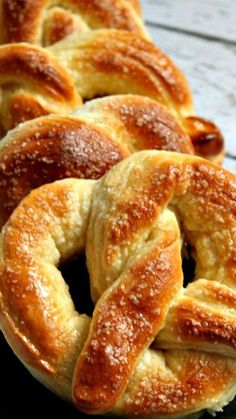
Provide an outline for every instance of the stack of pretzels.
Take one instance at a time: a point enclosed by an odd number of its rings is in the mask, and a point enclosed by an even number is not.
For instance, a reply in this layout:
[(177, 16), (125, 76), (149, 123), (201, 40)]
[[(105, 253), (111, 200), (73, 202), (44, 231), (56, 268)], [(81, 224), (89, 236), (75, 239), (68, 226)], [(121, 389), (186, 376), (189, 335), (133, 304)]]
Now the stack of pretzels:
[[(122, 417), (137, 416), (161, 419), (168, 418), (196, 417), (206, 409), (212, 414), (221, 411), (236, 395), (236, 177), (220, 166), (225, 151), (222, 133), (214, 123), (195, 115), (191, 93), (184, 75), (162, 51), (152, 44), (143, 23), (140, 5), (137, 0), (2, 0), (0, 11), (0, 102), (0, 282), (0, 327), (11, 348), (33, 376), (80, 411), (93, 414), (115, 414)], [(94, 309), (91, 317), (76, 310), (68, 288), (59, 269), (61, 264), (81, 252), (85, 252)], [(183, 272), (182, 261), (190, 257), (195, 263), (193, 279)]]

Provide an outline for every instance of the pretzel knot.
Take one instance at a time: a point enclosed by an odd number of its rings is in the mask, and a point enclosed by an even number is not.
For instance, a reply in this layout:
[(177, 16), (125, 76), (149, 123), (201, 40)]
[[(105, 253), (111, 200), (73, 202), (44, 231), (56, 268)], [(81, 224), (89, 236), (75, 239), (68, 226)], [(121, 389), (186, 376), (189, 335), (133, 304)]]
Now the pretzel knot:
[(150, 99), (133, 95), (117, 95), (91, 101), (79, 109), (76, 116), (45, 116), (23, 124), (11, 131), (0, 143), (0, 228), (6, 222), (13, 210), (26, 195), (33, 189), (43, 184), (68, 177), (98, 179), (110, 168), (119, 161), (133, 152), (145, 149), (159, 149), (193, 154), (193, 147), (190, 139), (172, 115), (162, 106)]
[[(1, 234), (1, 274), (0, 278), (1, 304), (1, 327), (9, 343), (32, 374), (61, 396), (70, 400), (82, 411), (93, 413), (111, 412), (122, 415), (136, 415), (168, 417), (183, 416), (206, 408), (217, 412), (234, 397), (236, 390), (235, 334), (236, 326), (235, 318), (236, 296), (235, 288), (236, 268), (236, 180), (235, 176), (211, 163), (197, 157), (168, 152), (144, 151), (132, 155), (118, 164), (99, 181), (67, 179), (43, 186), (29, 195), (14, 212)], [(85, 249), (90, 280), (91, 292), (95, 307), (92, 319), (76, 312), (67, 288), (57, 267), (58, 263)], [(181, 246), (188, 243), (196, 263), (195, 280), (185, 287), (183, 281)]]
[(198, 155), (217, 161), (222, 159), (224, 144), (222, 134), (215, 124), (202, 118), (195, 116), (192, 97), (188, 84), (183, 74), (163, 52), (145, 39), (126, 31), (111, 29), (89, 31), (83, 34), (69, 37), (46, 49), (26, 44), (18, 44), (4, 45), (0, 47), (0, 136), (21, 122), (51, 113), (62, 114), (68, 114), (79, 106), (81, 99), (86, 100), (100, 96), (130, 93), (150, 97), (168, 108), (178, 120), (192, 140), (195, 149)]
[(13, 44), (0, 47), (0, 103), (1, 107), (0, 114), (0, 136), (21, 122), (51, 113), (70, 113), (83, 102), (82, 101), (73, 84), (73, 82), (67, 72), (55, 58), (44, 49), (41, 49), (31, 45), (25, 44)]
[(18, 0), (2, 0), (2, 6), (0, 12), (0, 19), (1, 23), (0, 38), (0, 43), (19, 42), (27, 42), (42, 45), (50, 45), (64, 38), (72, 33), (81, 33), (96, 28), (112, 28), (121, 29), (133, 32), (142, 36), (149, 37), (140, 17), (141, 11), (139, 0), (56, 0)]

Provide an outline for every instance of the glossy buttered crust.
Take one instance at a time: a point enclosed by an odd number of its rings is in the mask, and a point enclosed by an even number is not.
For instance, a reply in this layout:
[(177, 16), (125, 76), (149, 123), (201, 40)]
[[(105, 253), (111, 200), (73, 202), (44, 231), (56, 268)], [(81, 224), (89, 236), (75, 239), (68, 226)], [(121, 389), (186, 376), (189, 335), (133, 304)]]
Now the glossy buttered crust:
[[(235, 176), (213, 164), (194, 156), (167, 152), (145, 151), (134, 154), (118, 164), (98, 181), (67, 179), (43, 186), (29, 194), (14, 212), (3, 229), (0, 239), (0, 283), (1, 327), (8, 341), (20, 359), (37, 378), (61, 396), (70, 400), (81, 410), (92, 413), (112, 412), (121, 415), (145, 415), (151, 417), (181, 417), (206, 408), (216, 412), (231, 400), (236, 392), (235, 333), (235, 278), (236, 180)], [(92, 295), (96, 305), (92, 320), (76, 312), (67, 288), (57, 267), (60, 262), (85, 249)], [(190, 243), (196, 263), (196, 280), (184, 289), (181, 265), (181, 243)]]
[(140, 17), (141, 10), (139, 0), (88, 0), (30, 0), (2, 0), (0, 15), (1, 28), (0, 33), (0, 43), (27, 42), (39, 45), (49, 45), (59, 41), (72, 33), (81, 33), (92, 29), (105, 28), (115, 28), (130, 31), (142, 36), (149, 37)]
[[(0, 65), (2, 76), (2, 92), (12, 86), (12, 91), (8, 92), (8, 96), (14, 95), (11, 101), (14, 106), (14, 96), (25, 84), (37, 101), (38, 89), (43, 89), (45, 80), (49, 83), (53, 75), (63, 69), (68, 84), (74, 84), (74, 88), (83, 99), (90, 99), (94, 97), (103, 95), (132, 93), (150, 97), (157, 100), (166, 106), (177, 115), (191, 114), (193, 112), (191, 94), (184, 76), (175, 66), (169, 58), (150, 42), (124, 31), (110, 30), (98, 30), (79, 35), (73, 36), (47, 49), (32, 46), (28, 44), (17, 44), (0, 46)], [(15, 121), (17, 115), (12, 114), (12, 125), (19, 123), (19, 118)], [(11, 116), (11, 108), (7, 109), (8, 105), (5, 97), (3, 103)], [(55, 85), (49, 84), (52, 97), (55, 89)], [(7, 115), (6, 111), (1, 117), (4, 122)], [(67, 90), (65, 89), (64, 96), (67, 102)], [(62, 90), (64, 84), (61, 79), (56, 88), (62, 83)], [(61, 111), (55, 109), (55, 114)], [(13, 78), (11, 83), (9, 75)], [(31, 79), (35, 81), (33, 85)]]
[(72, 36), (63, 41), (52, 46), (49, 50), (67, 69), (71, 76), (76, 87), (82, 98), (89, 99), (101, 95), (127, 93), (137, 94), (150, 97), (165, 105), (179, 120), (186, 131), (192, 139), (199, 155), (216, 160), (222, 159), (223, 149), (223, 137), (216, 125), (210, 121), (195, 116), (192, 95), (187, 80), (182, 72), (165, 53), (152, 43), (145, 39), (125, 31), (109, 30), (89, 31), (81, 36)]
[(166, 105), (178, 115), (187, 116), (193, 112), (192, 96), (187, 82), (183, 74), (167, 55), (151, 42), (134, 34), (124, 31), (112, 29), (102, 29), (100, 30), (87, 32), (79, 36), (73, 35), (47, 49), (52, 53), (69, 72), (81, 96), (88, 99), (97, 95), (109, 94), (109, 89), (118, 89), (117, 94), (122, 87), (123, 93), (135, 93), (151, 97)]
[[(87, 32), (81, 35), (74, 35), (46, 49), (24, 45), (15, 44), (0, 47), (0, 66), (2, 70), (1, 83), (2, 87), (1, 110), (0, 119), (3, 133), (25, 120), (48, 113), (67, 113), (79, 106), (79, 94), (84, 101), (98, 96), (117, 94), (137, 94), (150, 97), (164, 105), (177, 117), (184, 129), (190, 136), (199, 155), (216, 160), (222, 157), (223, 147), (223, 138), (218, 128), (212, 123), (194, 115), (191, 92), (183, 74), (164, 53), (150, 42), (129, 32), (110, 29), (106, 29)], [(8, 76), (7, 66), (12, 70)], [(68, 91), (62, 88), (68, 86)], [(46, 99), (44, 95), (46, 89)]]
[(1, 93), (0, 102), (1, 106), (0, 115), (0, 135), (17, 125), (21, 122), (27, 120), (51, 113), (70, 113), (82, 103), (81, 99), (76, 89), (70, 76), (64, 67), (45, 49), (41, 49), (28, 44), (13, 44), (0, 47), (0, 77)]
[(127, 95), (121, 96), (117, 95), (89, 102), (78, 110), (77, 116), (45, 116), (23, 124), (11, 131), (7, 135), (0, 143), (0, 226), (2, 226), (18, 203), (34, 188), (46, 183), (69, 177), (98, 179), (115, 164), (133, 152), (145, 149), (160, 149), (192, 154), (194, 150), (190, 139), (185, 133), (175, 118), (162, 106), (150, 99), (138, 96)]

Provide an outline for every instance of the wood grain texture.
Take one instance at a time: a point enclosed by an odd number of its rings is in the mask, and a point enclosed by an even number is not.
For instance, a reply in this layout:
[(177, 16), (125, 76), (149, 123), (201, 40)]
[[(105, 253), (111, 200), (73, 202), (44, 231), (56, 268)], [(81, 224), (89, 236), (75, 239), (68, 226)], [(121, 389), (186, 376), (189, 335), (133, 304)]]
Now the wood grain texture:
[(181, 0), (177, 3), (172, 0), (143, 0), (142, 4), (149, 31), (154, 42), (168, 54), (180, 67), (186, 75), (192, 89), (197, 113), (214, 121), (221, 129), (224, 135), (226, 143), (226, 150), (228, 157), (225, 161), (225, 166), (236, 172), (236, 152), (236, 124), (235, 120), (236, 98), (236, 26), (234, 22), (236, 11), (236, 3), (232, 0), (227, 0), (223, 2), (219, 0), (205, 1), (201, 0), (196, 3), (192, 0)]
[(142, 0), (145, 19), (151, 22), (155, 22), (164, 25), (191, 32), (201, 36), (203, 35), (232, 42), (236, 41), (236, 27), (235, 23), (236, 9), (236, 2), (233, 0), (178, 0)]

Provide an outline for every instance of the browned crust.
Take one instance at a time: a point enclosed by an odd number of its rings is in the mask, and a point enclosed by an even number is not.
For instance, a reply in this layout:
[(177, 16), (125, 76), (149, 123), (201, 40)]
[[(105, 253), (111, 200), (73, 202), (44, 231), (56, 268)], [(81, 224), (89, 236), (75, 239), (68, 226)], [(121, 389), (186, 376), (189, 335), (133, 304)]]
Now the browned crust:
[(39, 19), (40, 13), (40, 9), (46, 6), (48, 0), (25, 0), (21, 1), (17, 0), (3, 0), (2, 9), (2, 20), (9, 23), (8, 25), (4, 25), (2, 37), (2, 43), (24, 42), (34, 43), (35, 38), (39, 37), (39, 31), (37, 25)]
[[(140, 35), (146, 36), (146, 32), (138, 15), (133, 7), (127, 2), (123, 0), (99, 0), (99, 2), (95, 0), (68, 0), (55, 6), (65, 9), (65, 15), (70, 11), (72, 17), (78, 15), (82, 17), (92, 28), (112, 28), (122, 29), (134, 32)], [(53, 6), (52, 2), (45, 0), (3, 0), (2, 20), (9, 23), (3, 29), (2, 39), (2, 43), (21, 42), (25, 42), (41, 44), (43, 40), (42, 28), (43, 18), (47, 12), (47, 9)], [(60, 28), (62, 22), (58, 22)], [(69, 28), (73, 31), (73, 25)], [(64, 35), (68, 34), (68, 28)]]
[[(8, 325), (8, 315), (24, 338), (24, 348), (22, 353), (22, 339), (19, 343), (19, 353), (47, 377), (64, 368), (63, 355), (66, 350), (64, 331), (60, 327), (67, 309), (60, 297), (60, 308), (65, 310), (61, 318), (55, 302), (55, 290), (51, 286), (51, 271), (46, 276), (45, 269), (50, 266), (54, 269), (55, 265), (42, 247), (46, 241), (50, 247), (50, 238), (58, 244), (57, 259), (61, 256), (58, 252), (64, 245), (62, 231), (66, 231), (69, 247), (74, 225), (68, 220), (77, 220), (80, 190), (91, 191), (85, 206), (85, 221), (81, 218), (76, 226), (86, 225), (83, 246), (87, 240), (87, 254), (99, 263), (94, 267), (100, 276), (109, 275), (114, 268), (117, 274), (110, 281), (106, 278), (108, 288), (101, 297), (95, 309), (88, 339), (78, 359), (73, 381), (73, 399), (80, 409), (90, 413), (105, 412), (110, 409), (131, 415), (183, 414), (206, 408), (218, 409), (232, 397), (235, 391), (236, 361), (223, 356), (216, 356), (213, 344), (211, 355), (203, 354), (206, 349), (202, 344), (202, 352), (188, 351), (158, 352), (148, 348), (162, 326), (172, 303), (179, 298), (182, 279), (178, 224), (172, 211), (177, 213), (179, 222), (190, 243), (208, 237), (207, 250), (212, 250), (220, 268), (214, 271), (215, 265), (204, 272), (209, 283), (214, 280), (219, 288), (225, 283), (232, 289), (228, 299), (225, 290), (213, 290), (217, 299), (226, 298), (226, 303), (235, 308), (235, 276), (236, 176), (199, 157), (167, 152), (147, 151), (137, 153), (115, 166), (99, 182), (66, 180), (42, 187), (29, 195), (19, 206), (3, 229), (0, 242), (1, 256), (0, 295), (2, 323), (6, 334), (15, 330)], [(167, 217), (166, 225), (161, 224), (160, 215), (172, 214), (173, 218)], [(107, 251), (110, 247), (114, 253), (113, 259), (106, 259)], [(16, 352), (18, 336), (15, 332), (16, 341), (10, 338)], [(32, 353), (32, 345), (38, 350), (38, 354)], [(222, 240), (224, 250), (223, 254), (219, 245)], [(225, 277), (216, 275), (225, 270)], [(225, 312), (225, 327), (229, 318)], [(171, 205), (172, 212), (165, 210)], [(80, 238), (78, 232), (74, 243)], [(71, 334), (66, 342), (70, 344)], [(232, 330), (235, 335), (235, 324)], [(217, 315), (216, 322), (220, 323)]]
[(86, 29), (87, 25), (81, 22), (80, 26), (75, 20), (70, 12), (64, 9), (59, 8), (55, 8), (50, 10), (47, 19), (44, 23), (44, 31), (43, 44), (48, 46), (53, 44), (61, 40), (73, 32), (78, 32), (76, 33), (82, 32)]
[(6, 115), (6, 117), (3, 122), (4, 124), (4, 128), (8, 130), (15, 127), (21, 123), (41, 116), (50, 114), (51, 112), (50, 106), (44, 105), (44, 106), (39, 102), (35, 96), (27, 92), (23, 91), (16, 90), (16, 92), (10, 95), (9, 100), (2, 104), (3, 109), (7, 105)]
[[(151, 97), (169, 108), (179, 119), (184, 128), (191, 138), (197, 154), (220, 161), (223, 155), (223, 138), (218, 128), (211, 122), (195, 117), (185, 117), (193, 113), (192, 99), (188, 84), (183, 74), (164, 53), (152, 44), (144, 39), (125, 31), (109, 30), (91, 31), (84, 37), (75, 38), (64, 46), (63, 42), (48, 52), (42, 49), (26, 45), (13, 45), (0, 48), (0, 81), (14, 91), (19, 85), (32, 92), (31, 99), (29, 93), (27, 98), (25, 92), (5, 98), (3, 106), (5, 113), (2, 118), (2, 131), (12, 128), (19, 122), (48, 113), (68, 112), (76, 108), (80, 104), (77, 91), (85, 98), (90, 98), (97, 95), (113, 94), (129, 92)], [(36, 97), (38, 92), (49, 97), (51, 103), (46, 103)], [(122, 81), (121, 85), (114, 82), (119, 76)], [(65, 69), (58, 63), (62, 60)], [(111, 76), (111, 84), (107, 81)], [(181, 151), (188, 152), (183, 147)], [(53, 58), (53, 53), (58, 59)], [(15, 111), (16, 107), (20, 112)], [(73, 85), (72, 78), (76, 86)], [(65, 104), (65, 108), (60, 106)]]
[(177, 351), (170, 353), (166, 352), (166, 361), (168, 366), (168, 356), (181, 364), (180, 368), (171, 376), (170, 375), (163, 380), (163, 376), (153, 368), (153, 372), (149, 382), (143, 376), (137, 385), (127, 390), (127, 397), (124, 408), (125, 414), (137, 416), (162, 414), (175, 415), (180, 414), (184, 415), (190, 411), (200, 410), (206, 398), (214, 397), (226, 386), (235, 379), (235, 375), (233, 374), (231, 369), (222, 358), (212, 355), (205, 355), (193, 352), (185, 352), (182, 356), (183, 360)]
[(236, 294), (228, 287), (223, 287), (218, 284), (219, 283), (212, 282), (210, 283), (205, 284), (204, 289), (204, 293), (203, 298), (204, 296), (206, 301), (207, 301), (211, 300), (222, 305), (227, 308), (235, 308), (236, 310)]
[(70, 104), (75, 106), (78, 101), (77, 95), (75, 89), (71, 80), (65, 69), (45, 50), (26, 44), (12, 44), (14, 45), (0, 46), (0, 80), (1, 84), (12, 82), (22, 85), (26, 84), (31, 86), (37, 91), (41, 91), (55, 99), (59, 102), (67, 102)]
[(163, 348), (178, 347), (189, 348), (189, 349), (208, 345), (208, 351), (214, 345), (216, 349), (219, 348), (219, 352), (229, 356), (234, 356), (236, 345), (236, 327), (234, 319), (234, 313), (236, 309), (236, 293), (228, 287), (213, 281), (199, 280), (193, 283), (188, 287), (180, 300), (177, 300), (168, 315), (165, 327), (159, 335), (156, 341), (156, 346)]
[[(167, 109), (156, 102), (150, 99), (134, 95), (118, 96), (108, 98), (105, 100), (97, 100), (97, 107), (98, 111), (104, 110), (109, 115), (113, 114), (117, 118), (122, 121), (122, 123), (126, 129), (129, 136), (132, 147), (137, 151), (145, 149), (155, 149), (172, 151), (189, 154), (193, 154), (194, 150), (190, 138), (186, 134), (179, 123)], [(88, 103), (88, 112), (96, 108), (96, 102), (93, 101), (90, 108)]]
[[(126, 183), (122, 186), (123, 194), (117, 194), (116, 203), (108, 211), (103, 229), (107, 237), (102, 251), (103, 259), (108, 252), (107, 266), (114, 262), (120, 249), (135, 241), (140, 234), (151, 225), (168, 204), (172, 204), (179, 216), (183, 229), (189, 231), (187, 225), (192, 221), (193, 234), (200, 238), (206, 231), (209, 236), (214, 232), (226, 227), (230, 238), (235, 226), (234, 214), (236, 210), (236, 181), (233, 175), (204, 160), (180, 155), (144, 152), (130, 158), (127, 167), (121, 164), (109, 172), (103, 181), (106, 190), (116, 189), (116, 178), (122, 175)], [(116, 287), (114, 293), (107, 292), (107, 301), (103, 295), (95, 311), (88, 341), (78, 362), (74, 380), (74, 399), (80, 409), (86, 412), (94, 413), (107, 411), (119, 400), (130, 378), (133, 364), (125, 352), (124, 364), (129, 366), (124, 369), (122, 356), (117, 358), (116, 371), (108, 378), (113, 367), (109, 363), (113, 358), (108, 356), (106, 350), (108, 346), (104, 325), (110, 318), (99, 317), (101, 310), (107, 314), (104, 299), (114, 311), (112, 319), (112, 337), (119, 328), (120, 319), (117, 301), (123, 301), (121, 295), (116, 299)], [(234, 379), (234, 373), (221, 358), (212, 358), (216, 360), (212, 373), (206, 364), (206, 369), (200, 368), (200, 364), (192, 365), (186, 360), (186, 371), (179, 377), (180, 382), (179, 387), (173, 379), (173, 399), (167, 383), (161, 389), (159, 379), (153, 378), (155, 389), (146, 376), (148, 390), (144, 389), (144, 397), (139, 386), (127, 404), (131, 406), (127, 411), (136, 415), (149, 414), (176, 413), (193, 410), (207, 398), (219, 392)], [(213, 342), (211, 349), (213, 353), (217, 327), (222, 331), (222, 337), (216, 344), (221, 345), (223, 341), (235, 339), (235, 324), (230, 323), (226, 315), (222, 314), (210, 322), (208, 327), (213, 326), (208, 344)], [(227, 266), (229, 277), (234, 284), (235, 268), (230, 269), (235, 257), (234, 246), (229, 244)], [(202, 320), (190, 306), (191, 313), (184, 313), (183, 318), (192, 318), (197, 321)], [(120, 346), (116, 340), (110, 344), (112, 355)], [(188, 336), (194, 334), (190, 324), (184, 328)], [(181, 396), (173, 403), (175, 396), (175, 385), (181, 392)], [(129, 342), (130, 355), (139, 346)], [(208, 386), (218, 377), (221, 377), (219, 382), (209, 390)], [(196, 392), (194, 397), (188, 387), (191, 380)], [(111, 383), (114, 377), (117, 384), (121, 378), (121, 385), (116, 389)], [(151, 265), (155, 272), (156, 262)], [(105, 199), (109, 201), (109, 192)], [(159, 308), (162, 303), (162, 298), (159, 302)], [(127, 330), (133, 327), (126, 325)], [(135, 337), (139, 333), (135, 329)], [(197, 230), (199, 224), (203, 227)], [(103, 348), (103, 338), (106, 343)], [(154, 260), (150, 256), (150, 263)], [(136, 359), (140, 356), (136, 352)], [(106, 389), (106, 382), (110, 383)], [(142, 330), (142, 321), (139, 326)], [(171, 264), (171, 258), (167, 259)], [(210, 356), (207, 362), (211, 362)], [(225, 200), (227, 195), (227, 205)]]
[[(65, 44), (59, 44), (50, 50), (60, 59), (64, 60), (65, 65), (71, 73), (80, 94), (87, 99), (91, 98), (95, 95), (116, 94), (127, 92), (150, 97), (167, 106), (171, 112), (177, 116), (187, 133), (191, 138), (197, 153), (201, 156), (220, 161), (223, 155), (224, 143), (223, 137), (218, 127), (213, 123), (205, 119), (194, 116), (194, 110), (191, 92), (188, 83), (180, 69), (158, 48), (147, 40), (123, 31), (118, 31), (114, 30), (102, 30), (90, 32), (76, 39), (75, 37)], [(63, 48), (67, 48), (67, 54), (65, 60)], [(82, 79), (85, 83), (77, 83)], [(98, 85), (93, 81), (98, 79)]]
[[(24, 359), (24, 362), (38, 367), (43, 371), (50, 375), (55, 373), (55, 369), (53, 365), (48, 362), (46, 358), (48, 357), (50, 352), (49, 348), (46, 349), (47, 344), (46, 344), (45, 333), (42, 343), (44, 350), (42, 351), (40, 346), (35, 345), (30, 342), (25, 336), (20, 329), (17, 324), (8, 313), (8, 312), (1, 299), (0, 304), (1, 311), (0, 312), (1, 326), (1, 330), (5, 335), (7, 341), (12, 348), (17, 347), (17, 353), (18, 357)], [(51, 346), (52, 356), (55, 360), (56, 347), (54, 347), (52, 351), (52, 344)], [(8, 281), (14, 281), (14, 276), (8, 275), (7, 278)]]
[[(94, 52), (91, 56), (93, 64), (97, 68), (108, 73), (117, 72), (124, 74), (128, 72), (140, 86), (144, 86), (146, 91), (149, 91), (150, 97), (155, 98), (155, 95), (159, 95), (159, 100), (164, 102), (168, 107), (168, 100), (165, 101), (163, 95), (169, 95), (174, 104), (188, 108), (192, 108), (192, 96), (187, 82), (183, 74), (175, 65), (167, 55), (152, 43), (142, 38), (138, 37), (133, 34), (123, 31), (113, 31), (109, 33), (107, 31), (101, 32), (99, 37), (96, 37), (88, 43), (89, 50)], [(163, 84), (166, 92), (161, 92), (159, 82)]]
[(55, 43), (61, 40), (70, 34), (75, 30), (75, 26), (73, 18), (69, 12), (65, 11), (57, 10), (59, 11), (55, 12), (48, 22), (46, 22), (47, 30), (47, 34), (44, 38), (44, 42), (42, 42), (46, 45), (50, 45)]
[(215, 156), (219, 156), (217, 162), (221, 163), (223, 158), (224, 146), (224, 139), (222, 134), (219, 128), (212, 122), (203, 118), (192, 116), (183, 119), (183, 124), (185, 129), (190, 136), (192, 140), (196, 154), (203, 157), (207, 158), (211, 158)]
[(190, 340), (193, 347), (194, 347), (194, 341), (201, 341), (221, 345), (221, 344), (232, 347), (235, 351), (236, 347), (236, 326), (234, 317), (232, 315), (231, 323), (229, 318), (225, 321), (225, 314), (215, 312), (190, 301), (183, 301), (177, 308), (174, 313), (175, 315), (175, 326), (181, 341), (185, 342)]
[(21, 200), (30, 190), (43, 184), (68, 177), (87, 178), (96, 179), (100, 177), (111, 167), (127, 155), (127, 153), (118, 142), (116, 143), (107, 135), (94, 125), (75, 119), (67, 117), (45, 117), (24, 126), (16, 131), (11, 133), (9, 139), (4, 147), (0, 150), (0, 195), (2, 204), (1, 213), (1, 224), (6, 221), (13, 210)]
[[(186, 136), (180, 126), (167, 110), (154, 101), (140, 97), (127, 95), (111, 97), (101, 100), (96, 100), (84, 107), (90, 120), (86, 121), (86, 114), (83, 121), (83, 107), (78, 113), (82, 113), (82, 118), (48, 116), (24, 125), (9, 134), (3, 141), (0, 151), (0, 226), (5, 222), (13, 210), (27, 193), (32, 189), (49, 182), (68, 177), (86, 178), (97, 179), (115, 164), (132, 152), (147, 148), (165, 149), (188, 153), (193, 153), (190, 139)], [(24, 111), (33, 107), (20, 107), (22, 94), (20, 98), (16, 96), (13, 103), (18, 105), (11, 114), (15, 123), (21, 122), (23, 118), (31, 116)], [(27, 97), (23, 104), (27, 105)], [(94, 115), (95, 123), (91, 122)], [(39, 107), (39, 113), (44, 111)], [(37, 105), (34, 110), (38, 111)], [(97, 123), (98, 118), (101, 125)]]
[[(189, 219), (190, 215), (190, 209), (195, 212), (196, 219), (195, 222), (199, 229), (198, 233), (212, 232), (212, 227), (231, 229), (233, 225), (236, 214), (236, 191), (235, 176), (229, 172), (214, 165), (211, 162), (200, 159), (195, 161), (193, 156), (183, 156), (179, 154), (173, 155), (174, 164), (172, 164), (171, 157), (172, 153), (166, 153), (166, 158), (158, 164), (158, 153), (155, 161), (155, 155), (150, 152), (150, 158), (144, 161), (145, 167), (139, 167), (131, 173), (130, 180), (132, 186), (139, 178), (145, 174), (144, 178), (141, 177), (144, 187), (137, 191), (136, 200), (128, 199), (122, 199), (119, 204), (121, 217), (123, 213), (127, 214), (127, 221), (125, 227), (123, 223), (117, 223), (115, 230), (115, 234), (111, 234), (110, 238), (117, 244), (125, 241), (129, 238), (127, 234), (133, 234), (139, 231), (141, 225), (144, 219), (148, 221), (149, 215), (152, 216), (153, 212), (160, 211), (168, 205), (173, 197), (173, 192), (177, 196), (181, 196), (180, 205), (176, 205), (177, 212), (185, 219)], [(232, 253), (227, 254), (227, 263), (229, 267), (234, 261), (234, 249), (231, 249)], [(194, 211), (193, 205), (194, 201), (198, 203), (198, 208)], [(148, 160), (150, 160), (150, 167), (148, 167)], [(200, 223), (204, 223), (200, 230)], [(187, 208), (188, 214), (184, 215)], [(193, 159), (191, 164), (187, 163)], [(233, 238), (233, 231), (230, 230), (232, 235)]]
[(81, 104), (81, 100), (69, 74), (50, 53), (43, 49), (26, 44), (13, 44), (0, 46), (0, 83), (2, 87), (2, 92), (0, 116), (1, 130), (2, 135), (22, 122), (32, 119), (39, 116), (55, 113), (70, 112)]
[[(63, 218), (68, 206), (68, 190), (58, 190), (55, 186), (48, 197), (45, 190), (35, 196), (34, 192), (28, 201), (22, 203), (21, 210), (22, 218), (13, 217), (7, 231), (8, 240), (4, 240), (4, 253), (6, 265), (1, 266), (0, 284), (1, 290), (1, 325), (13, 345), (15, 339), (19, 343), (19, 352), (25, 361), (40, 368), (47, 369), (50, 374), (61, 357), (61, 353), (64, 345), (60, 338), (60, 330), (52, 327), (59, 324), (58, 318), (54, 318), (55, 306), (47, 307), (50, 293), (50, 282), (46, 277), (43, 286), (44, 292), (42, 294), (39, 282), (34, 279), (42, 277), (44, 269), (38, 262), (34, 256), (38, 241), (42, 239), (55, 218)], [(17, 260), (20, 256), (22, 264), (17, 267)], [(48, 321), (50, 322), (51, 330), (47, 330)], [(24, 237), (21, 235), (24, 230)]]
[[(116, 251), (115, 248), (117, 245), (121, 245), (128, 242), (134, 238), (139, 230), (149, 226), (158, 215), (166, 202), (172, 195), (176, 180), (176, 177), (171, 176), (172, 168), (164, 166), (157, 175), (154, 171), (151, 176), (152, 180), (148, 179), (145, 190), (145, 195), (142, 188), (137, 193), (135, 199), (125, 199), (119, 202), (117, 218), (116, 222), (108, 220), (107, 233), (111, 246), (114, 250), (114, 255)], [(160, 188), (156, 188), (156, 178), (163, 179), (160, 183)], [(122, 222), (124, 213), (126, 221)], [(138, 180), (138, 170), (137, 168), (137, 182)], [(178, 169), (175, 174), (178, 176)]]
[(140, 261), (135, 263), (122, 278), (117, 287), (110, 293), (106, 293), (99, 301), (94, 312), (89, 337), (80, 356), (74, 373), (73, 394), (74, 401), (79, 409), (88, 413), (104, 412), (111, 410), (126, 388), (138, 359), (144, 350), (150, 343), (162, 324), (166, 312), (166, 308), (171, 300), (182, 277), (180, 266), (176, 261), (178, 250), (177, 236), (170, 234), (157, 248), (147, 252)]

